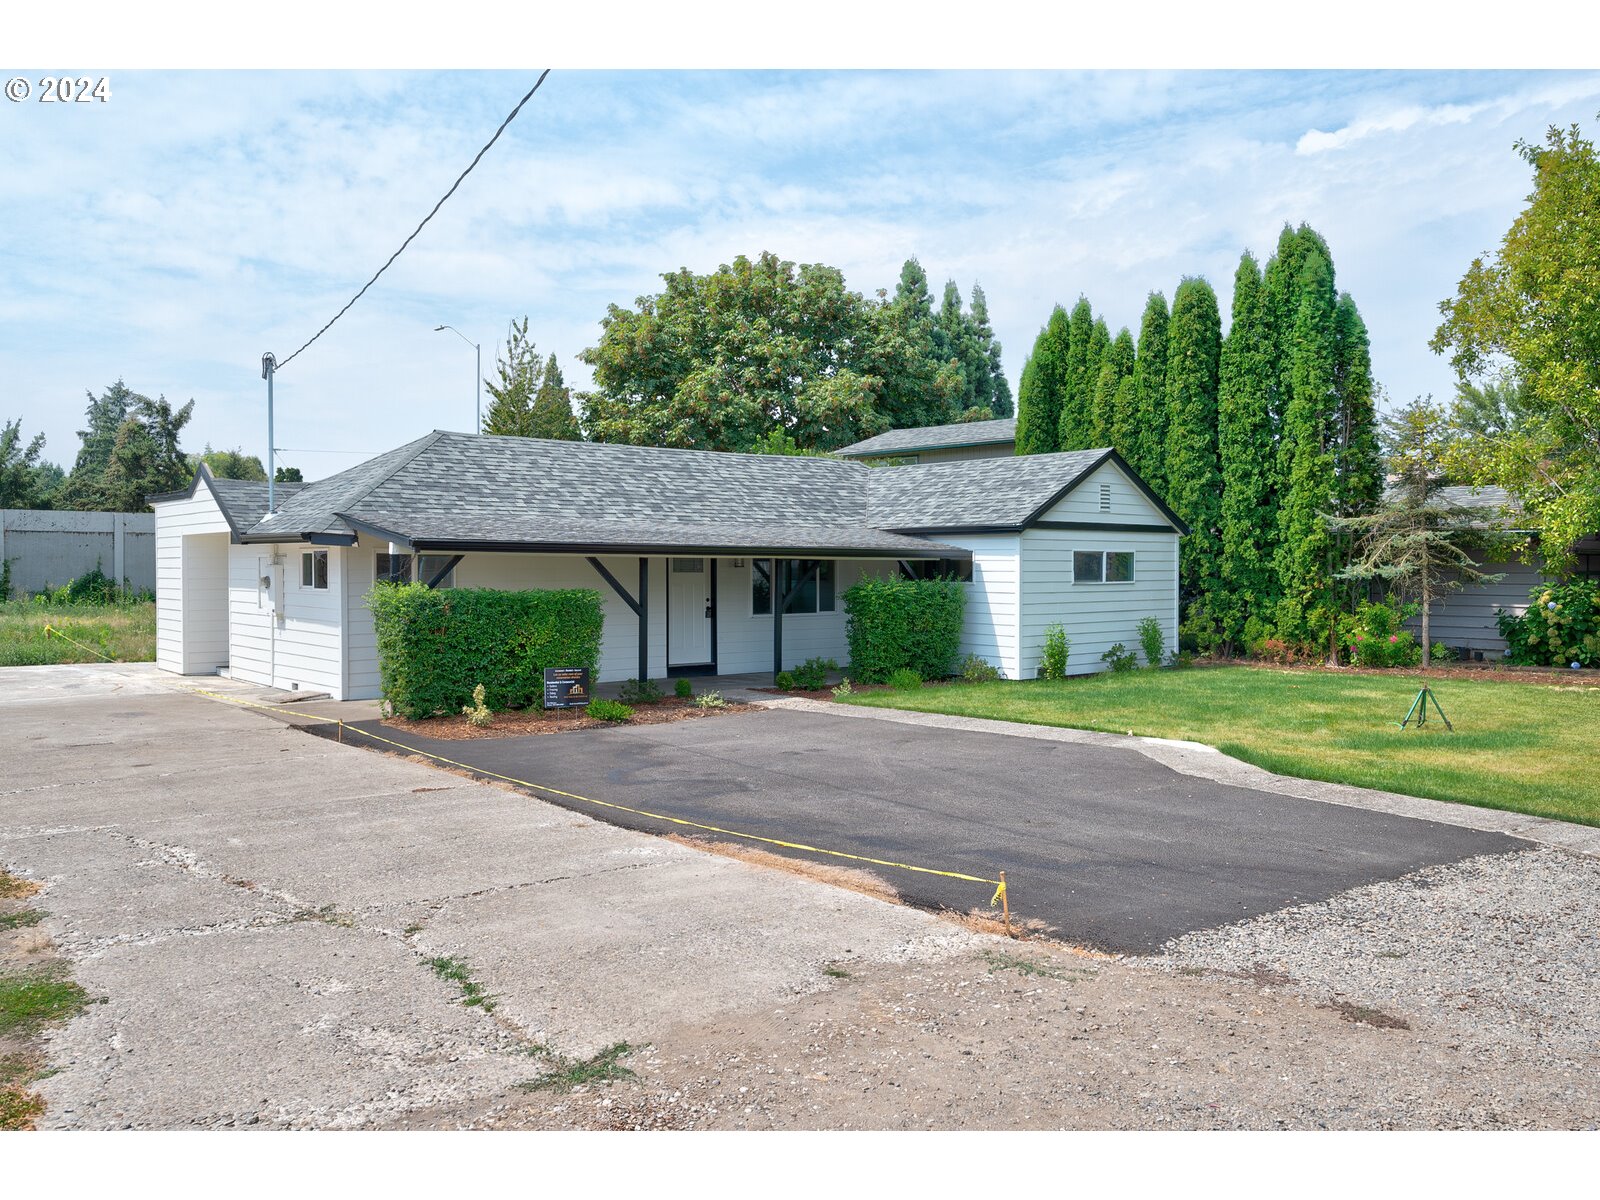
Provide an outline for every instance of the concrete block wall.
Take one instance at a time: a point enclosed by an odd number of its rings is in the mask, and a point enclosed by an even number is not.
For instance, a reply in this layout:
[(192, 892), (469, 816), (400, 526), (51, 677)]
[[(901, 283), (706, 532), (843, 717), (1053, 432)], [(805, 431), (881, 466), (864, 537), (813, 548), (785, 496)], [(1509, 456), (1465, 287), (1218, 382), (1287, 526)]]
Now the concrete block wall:
[(155, 516), (149, 513), (75, 512), (0, 509), (0, 559), (10, 559), (13, 598), (60, 586), (99, 567), (106, 575), (120, 581), (126, 580), (134, 589), (154, 591), (156, 581)]

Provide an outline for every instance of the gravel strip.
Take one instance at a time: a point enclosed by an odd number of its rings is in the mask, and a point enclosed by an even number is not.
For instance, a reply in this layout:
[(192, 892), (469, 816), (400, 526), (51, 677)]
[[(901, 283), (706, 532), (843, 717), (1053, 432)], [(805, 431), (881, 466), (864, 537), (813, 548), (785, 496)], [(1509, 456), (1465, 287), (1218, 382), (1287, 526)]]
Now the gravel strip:
[(1322, 902), (1295, 907), (1219, 929), (1196, 932), (1169, 942), (1160, 965), (1169, 970), (1234, 972), (1285, 988), (1319, 1004), (1343, 1005), (1354, 1019), (1369, 1010), (1460, 1037), (1462, 1047), (1496, 1065), (1568, 1069), (1590, 1064), (1600, 1045), (1600, 861), (1541, 848), (1425, 869), (1400, 879), (1356, 889)]

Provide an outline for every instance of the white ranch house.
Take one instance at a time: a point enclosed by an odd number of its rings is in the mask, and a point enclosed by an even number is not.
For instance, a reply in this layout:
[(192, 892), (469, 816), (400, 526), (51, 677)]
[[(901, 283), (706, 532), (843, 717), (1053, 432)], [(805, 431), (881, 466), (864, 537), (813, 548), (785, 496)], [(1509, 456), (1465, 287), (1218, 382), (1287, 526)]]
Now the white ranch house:
[(842, 593), (864, 575), (955, 575), (967, 584), (967, 609), (960, 654), (979, 654), (1012, 680), (1036, 676), (1047, 625), (1061, 621), (1071, 637), (1070, 672), (1099, 671), (1101, 653), (1118, 641), (1134, 648), (1138, 621), (1153, 615), (1176, 646), (1180, 521), (1112, 450), (876, 467), (828, 458), (762, 456), (435, 432), (333, 477), (306, 485), (278, 485), (276, 511), (268, 513), (267, 485), (215, 479), (203, 468), (185, 491), (156, 497), (158, 666), (182, 675), (222, 674), (274, 688), (325, 691), (340, 700), (378, 697), (379, 667), (367, 595), (378, 579), (411, 579), (442, 587), (598, 588), (605, 604), (599, 680), (776, 671), (815, 656), (848, 659)]

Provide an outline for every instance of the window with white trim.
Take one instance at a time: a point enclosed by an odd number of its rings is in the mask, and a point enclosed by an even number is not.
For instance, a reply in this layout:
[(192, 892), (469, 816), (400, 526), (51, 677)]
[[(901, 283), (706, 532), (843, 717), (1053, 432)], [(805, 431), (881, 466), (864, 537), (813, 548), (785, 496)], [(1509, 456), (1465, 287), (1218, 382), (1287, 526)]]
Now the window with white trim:
[(1075, 551), (1073, 555), (1073, 583), (1129, 583), (1134, 581), (1134, 553), (1130, 551)]
[(302, 552), (301, 587), (325, 591), (328, 587), (328, 552), (324, 550)]

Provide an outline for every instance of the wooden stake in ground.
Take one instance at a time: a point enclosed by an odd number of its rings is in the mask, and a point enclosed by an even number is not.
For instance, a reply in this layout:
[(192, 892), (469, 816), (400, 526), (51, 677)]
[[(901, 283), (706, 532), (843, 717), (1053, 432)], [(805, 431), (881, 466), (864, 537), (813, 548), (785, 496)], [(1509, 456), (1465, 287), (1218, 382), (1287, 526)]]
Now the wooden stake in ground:
[(1008, 937), (1014, 937), (1009, 920), (1009, 913), (1008, 890), (1006, 886), (1006, 873), (1002, 870), (999, 874), (1000, 886), (999, 891), (1003, 909), (1003, 915), (1006, 933)]

